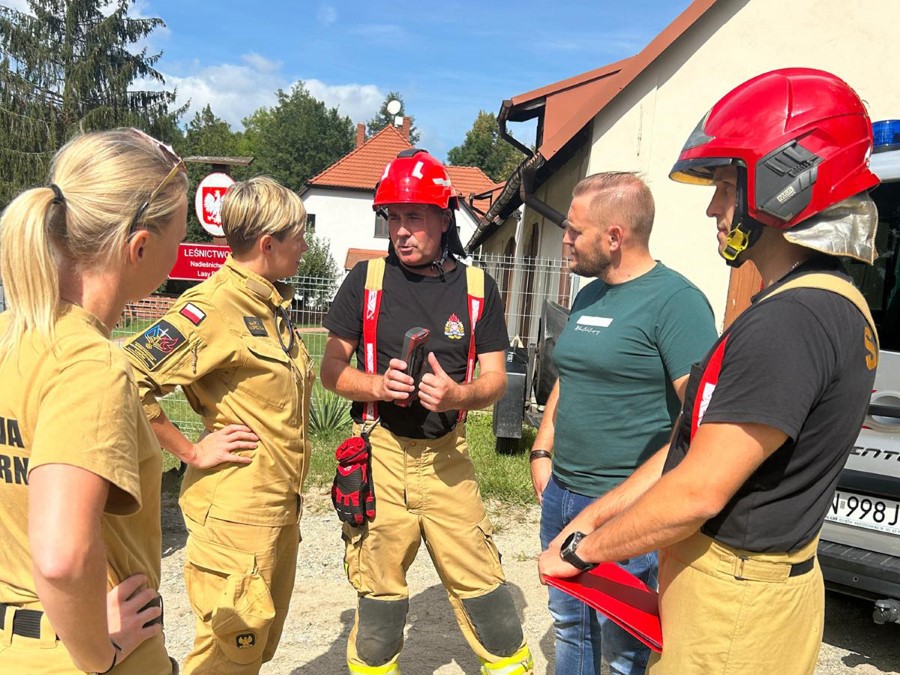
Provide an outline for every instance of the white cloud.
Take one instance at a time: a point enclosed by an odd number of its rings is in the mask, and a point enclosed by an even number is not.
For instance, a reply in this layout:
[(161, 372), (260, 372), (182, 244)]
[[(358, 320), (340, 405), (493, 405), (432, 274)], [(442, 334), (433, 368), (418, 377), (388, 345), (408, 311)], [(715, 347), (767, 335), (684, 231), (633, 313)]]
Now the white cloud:
[(326, 26), (330, 25), (336, 22), (338, 16), (336, 8), (331, 5), (323, 5), (319, 7), (317, 14), (317, 18), (320, 23)]
[(290, 86), (290, 81), (278, 72), (278, 67), (256, 55), (251, 55), (241, 64), (222, 64), (200, 68), (193, 73), (182, 77), (165, 74), (167, 89), (177, 88), (177, 105), (181, 105), (190, 100), (190, 106), (185, 120), (189, 120), (197, 112), (210, 105), (214, 114), (230, 123), (234, 129), (241, 129), (243, 119), (262, 106), (272, 106), (276, 101), (276, 92), (279, 88), (286, 89)]
[[(283, 62), (270, 60), (256, 53), (241, 55), (240, 63), (226, 63), (204, 67), (195, 64), (195, 69), (187, 75), (175, 75), (164, 73), (167, 89), (177, 89), (177, 106), (191, 100), (185, 122), (209, 104), (214, 114), (230, 123), (235, 130), (242, 128), (242, 120), (261, 107), (275, 105), (277, 89), (288, 91), (298, 81), (282, 73)], [(310, 93), (330, 107), (337, 107), (341, 114), (348, 116), (355, 122), (366, 121), (376, 113), (387, 94), (372, 84), (331, 84), (315, 79), (303, 81)], [(159, 84), (144, 82), (140, 84), (154, 90), (160, 88)]]
[(5, 6), (17, 11), (25, 13), (31, 14), (31, 12), (27, 0), (1, 0), (0, 5)]
[(374, 116), (386, 96), (386, 92), (382, 92), (376, 85), (347, 84), (343, 85), (330, 85), (315, 79), (311, 79), (304, 82), (306, 87), (313, 96), (322, 101), (329, 107), (337, 107), (342, 115), (348, 116), (355, 122), (364, 122)]

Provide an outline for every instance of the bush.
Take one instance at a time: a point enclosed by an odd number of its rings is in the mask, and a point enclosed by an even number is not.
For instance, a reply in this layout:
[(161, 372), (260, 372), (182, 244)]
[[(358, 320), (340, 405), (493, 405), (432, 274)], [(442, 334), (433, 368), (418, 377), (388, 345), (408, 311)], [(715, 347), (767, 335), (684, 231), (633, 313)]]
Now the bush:
[(310, 414), (310, 434), (333, 432), (349, 431), (352, 423), (350, 416), (350, 402), (338, 395), (326, 389), (318, 383), (314, 388)]

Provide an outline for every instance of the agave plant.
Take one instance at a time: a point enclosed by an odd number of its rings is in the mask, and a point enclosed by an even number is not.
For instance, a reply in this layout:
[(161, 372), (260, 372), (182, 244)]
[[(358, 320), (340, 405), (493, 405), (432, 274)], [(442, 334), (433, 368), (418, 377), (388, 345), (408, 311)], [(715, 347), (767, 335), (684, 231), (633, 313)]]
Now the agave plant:
[(310, 412), (310, 432), (319, 433), (344, 430), (350, 427), (352, 423), (349, 412), (351, 402), (317, 384), (314, 390)]

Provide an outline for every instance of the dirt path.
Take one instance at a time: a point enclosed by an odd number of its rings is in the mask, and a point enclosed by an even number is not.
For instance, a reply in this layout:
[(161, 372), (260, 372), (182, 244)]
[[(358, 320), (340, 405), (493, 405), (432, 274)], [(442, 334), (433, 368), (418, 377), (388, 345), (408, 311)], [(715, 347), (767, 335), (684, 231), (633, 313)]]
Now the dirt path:
[[(343, 573), (341, 532), (325, 493), (309, 494), (302, 524), (303, 541), (300, 549), (295, 592), (281, 645), (273, 661), (262, 668), (265, 675), (326, 675), (346, 673), (345, 644), (352, 624), (355, 595)], [(444, 591), (423, 547), (409, 573), (410, 603), (405, 646), (399, 662), (404, 675), (479, 673), (479, 661), (472, 655), (458, 629)], [(548, 673), (548, 661), (552, 663), (553, 643), (550, 618), (546, 608), (546, 590), (537, 580), (535, 561), (538, 547), (539, 510), (489, 507), (503, 563), (535, 660), (535, 673)], [(900, 625), (876, 626), (871, 622), (869, 605), (829, 595), (825, 639), (816, 675), (847, 673), (862, 675), (900, 672)], [(182, 578), (185, 532), (174, 498), (168, 495), (163, 502), (163, 571), (162, 592), (165, 598), (167, 644), (171, 655), (182, 663), (193, 639), (193, 616), (187, 601)]]

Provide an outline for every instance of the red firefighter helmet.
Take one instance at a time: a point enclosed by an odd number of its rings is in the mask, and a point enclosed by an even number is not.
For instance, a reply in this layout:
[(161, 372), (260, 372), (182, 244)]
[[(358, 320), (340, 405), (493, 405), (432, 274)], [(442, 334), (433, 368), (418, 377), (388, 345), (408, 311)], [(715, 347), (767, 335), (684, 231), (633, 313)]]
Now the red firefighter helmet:
[(403, 151), (387, 165), (380, 181), (376, 187), (373, 209), (377, 211), (390, 204), (405, 203), (430, 204), (443, 209), (458, 209), (458, 199), (445, 167), (425, 150), (413, 148)]
[(737, 206), (741, 214), (767, 226), (785, 230), (837, 203), (877, 185), (880, 181), (869, 169), (868, 162), (873, 146), (872, 126), (862, 101), (848, 84), (831, 73), (807, 68), (786, 68), (762, 74), (736, 87), (713, 106), (690, 136), (670, 174), (673, 180), (689, 183), (712, 184), (713, 170), (718, 166), (736, 164), (739, 168), (739, 193), (744, 192)]

